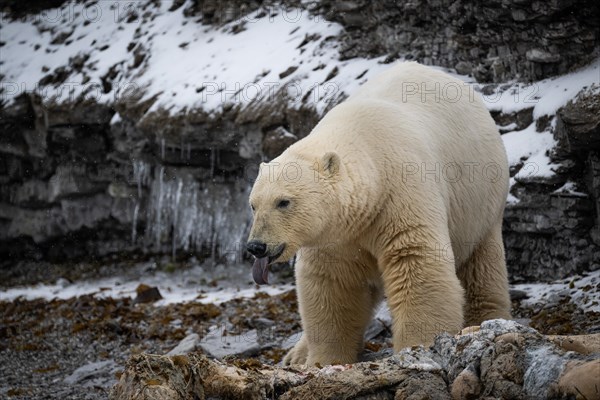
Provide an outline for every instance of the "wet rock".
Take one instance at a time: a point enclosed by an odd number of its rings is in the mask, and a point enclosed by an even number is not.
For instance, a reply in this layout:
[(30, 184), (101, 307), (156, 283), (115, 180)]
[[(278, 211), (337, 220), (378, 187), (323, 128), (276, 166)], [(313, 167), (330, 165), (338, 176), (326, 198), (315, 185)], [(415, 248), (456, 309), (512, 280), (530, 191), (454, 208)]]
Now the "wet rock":
[(239, 145), (239, 154), (241, 158), (247, 159), (251, 159), (256, 157), (260, 154), (261, 150), (262, 142), (262, 133), (258, 130), (249, 130), (241, 139)]
[(522, 291), (524, 290), (510, 289), (509, 293), (512, 301), (516, 301), (525, 299), (529, 297), (527, 293), (528, 292)]
[(134, 299), (134, 303), (151, 303), (159, 300), (163, 298), (158, 288), (156, 287), (150, 287), (144, 284), (140, 284), (136, 289), (137, 297)]

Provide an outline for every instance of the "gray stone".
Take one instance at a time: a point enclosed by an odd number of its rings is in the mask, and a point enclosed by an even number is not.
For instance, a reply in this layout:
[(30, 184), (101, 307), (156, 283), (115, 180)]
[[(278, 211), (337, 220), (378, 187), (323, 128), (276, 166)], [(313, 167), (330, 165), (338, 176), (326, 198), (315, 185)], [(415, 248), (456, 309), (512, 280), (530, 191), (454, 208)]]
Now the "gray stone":
[(120, 182), (111, 182), (107, 188), (107, 192), (111, 197), (116, 198), (127, 198), (129, 199), (136, 198), (138, 194), (138, 191), (136, 187), (128, 185), (124, 183)]
[(221, 327), (217, 326), (208, 332), (201, 340), (199, 346), (204, 352), (216, 358), (222, 358), (229, 355), (250, 356), (257, 354), (260, 350), (260, 346), (258, 342), (258, 334), (256, 330), (252, 330), (239, 335), (232, 335), (228, 333)]
[(61, 209), (64, 220), (68, 229), (74, 231), (82, 227), (93, 228), (100, 221), (108, 218), (111, 213), (112, 200), (108, 195), (101, 193), (94, 196), (77, 199), (65, 199), (61, 201)]
[(99, 191), (102, 186), (87, 179), (85, 166), (69, 164), (70, 165), (61, 165), (57, 167), (56, 172), (49, 180), (49, 200), (54, 201), (71, 196), (78, 196)]
[(464, 61), (460, 61), (455, 65), (454, 69), (455, 68), (458, 74), (466, 75), (470, 74), (473, 68), (473, 67), (472, 63)]
[(556, 63), (561, 60), (560, 54), (553, 54), (549, 52), (539, 49), (532, 49), (526, 52), (526, 56), (527, 60), (538, 63)]
[(366, 340), (372, 340), (380, 334), (386, 331), (390, 332), (392, 323), (391, 315), (388, 307), (386, 303), (382, 302), (378, 308), (371, 322), (365, 331), (364, 338)]
[(510, 289), (510, 297), (512, 301), (517, 301), (525, 299), (529, 297), (527, 293), (528, 292), (522, 291), (524, 290)]
[(53, 207), (51, 208), (38, 210), (22, 209), (24, 208), (16, 209), (11, 218), (10, 225), (7, 236), (11, 238), (16, 238), (20, 236), (27, 236), (32, 238), (35, 242), (40, 243), (52, 238), (62, 235), (68, 232), (68, 228), (64, 218), (60, 207)]
[[(146, 202), (142, 200), (138, 204), (134, 199), (126, 198), (114, 198), (111, 205), (110, 216), (114, 218), (122, 224), (130, 226), (133, 223), (134, 217), (137, 217), (137, 222), (144, 221), (145, 219), (145, 208)], [(136, 203), (138, 207), (137, 215), (135, 215)]]
[(565, 154), (582, 151), (600, 150), (600, 88), (593, 88), (581, 91), (575, 99), (559, 110), (557, 117), (557, 121), (556, 128), (554, 132), (555, 139), (559, 142), (560, 149)]
[(115, 373), (121, 368), (112, 360), (106, 360), (104, 361), (92, 362), (77, 369), (64, 379), (64, 383), (71, 385), (82, 385), (88, 387), (97, 386), (107, 388), (113, 385), (116, 381)]
[(293, 347), (299, 342), (303, 334), (303, 332), (298, 332), (294, 334), (293, 334), (286, 338), (280, 343), (279, 347), (285, 350), (291, 349)]
[(48, 186), (48, 182), (37, 179), (33, 179), (25, 182), (20, 186), (17, 187), (12, 197), (11, 201), (16, 204), (23, 205), (27, 205), (51, 202)]
[(28, 146), (28, 154), (33, 157), (42, 158), (47, 156), (47, 131), (42, 129), (25, 129), (23, 133), (24, 138)]
[(261, 151), (262, 132), (258, 130), (249, 130), (241, 139), (239, 145), (239, 154), (241, 158), (247, 159), (251, 159), (256, 157), (260, 155)]
[(200, 341), (199, 334), (193, 333), (184, 338), (176, 347), (169, 351), (166, 355), (170, 356), (179, 355), (184, 355), (196, 350), (197, 345)]

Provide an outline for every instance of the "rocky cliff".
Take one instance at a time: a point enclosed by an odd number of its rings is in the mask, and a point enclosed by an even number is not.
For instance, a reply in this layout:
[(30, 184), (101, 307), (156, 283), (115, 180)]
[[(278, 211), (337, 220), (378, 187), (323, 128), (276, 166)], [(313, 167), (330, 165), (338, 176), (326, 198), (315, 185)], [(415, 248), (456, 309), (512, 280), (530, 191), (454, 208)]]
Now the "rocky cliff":
[[(514, 176), (505, 222), (505, 243), (512, 280), (550, 279), (600, 267), (600, 133), (598, 4), (588, 1), (532, 2), (504, 0), (485, 3), (433, 1), (395, 3), (358, 1), (297, 3), (209, 2), (88, 3), (37, 3), (30, 13), (16, 2), (2, 1), (0, 140), (0, 254), (11, 262), (25, 258), (58, 260), (117, 256), (134, 252), (208, 256), (217, 261), (241, 262), (249, 218), (247, 194), (259, 160), (272, 158), (311, 130), (321, 115), (368, 78), (399, 57), (454, 69), (486, 96), (502, 133), (551, 143), (537, 152), (515, 153), (510, 167)], [(531, 104), (504, 99), (513, 96), (517, 87), (529, 91)], [(582, 68), (588, 69), (568, 81), (553, 78)], [(514, 81), (534, 83), (524, 87)], [(547, 106), (550, 99), (562, 99)]]

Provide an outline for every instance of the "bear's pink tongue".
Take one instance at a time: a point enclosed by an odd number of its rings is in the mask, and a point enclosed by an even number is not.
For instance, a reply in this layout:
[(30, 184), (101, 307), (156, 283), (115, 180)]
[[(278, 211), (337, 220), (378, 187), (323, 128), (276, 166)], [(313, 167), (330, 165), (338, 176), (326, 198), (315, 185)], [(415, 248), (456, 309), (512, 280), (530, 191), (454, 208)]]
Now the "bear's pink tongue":
[(252, 269), (252, 275), (255, 282), (260, 285), (264, 284), (268, 284), (268, 276), (269, 272), (268, 265), (268, 257), (264, 257), (262, 258), (255, 258), (255, 260)]

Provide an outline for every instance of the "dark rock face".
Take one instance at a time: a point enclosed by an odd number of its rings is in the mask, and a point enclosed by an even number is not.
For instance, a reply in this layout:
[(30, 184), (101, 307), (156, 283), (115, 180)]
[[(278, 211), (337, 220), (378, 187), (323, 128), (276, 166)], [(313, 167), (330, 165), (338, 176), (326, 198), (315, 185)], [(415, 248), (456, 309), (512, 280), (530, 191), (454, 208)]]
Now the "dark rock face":
[[(58, 260), (82, 257), (105, 257), (127, 252), (192, 253), (215, 259), (239, 260), (250, 221), (246, 198), (260, 160), (274, 158), (293, 142), (307, 135), (321, 117), (309, 103), (291, 108), (284, 100), (233, 106), (211, 115), (200, 109), (193, 109), (184, 114), (170, 115), (163, 110), (148, 112), (154, 100), (119, 97), (111, 104), (100, 104), (92, 100), (76, 100), (67, 104), (51, 104), (28, 92), (9, 104), (0, 104), (0, 257), (7, 261), (24, 258)], [(342, 58), (386, 56), (389, 63), (401, 55), (424, 63), (456, 68), (460, 73), (473, 75), (478, 81), (534, 80), (570, 71), (589, 61), (600, 43), (598, 28), (600, 13), (597, 1), (575, 0), (546, 3), (510, 0), (481, 3), (461, 1), (377, 2), (357, 1), (304, 3), (284, 2), (288, 6), (303, 7), (316, 16), (339, 22), (346, 28), (340, 35)], [(597, 91), (588, 91), (559, 111), (554, 132), (559, 145), (553, 157), (563, 166), (553, 179), (517, 183), (513, 189), (521, 201), (507, 208), (504, 233), (509, 271), (515, 280), (558, 278), (577, 271), (596, 269), (600, 264), (600, 168), (599, 111)], [(188, 4), (183, 12), (204, 24), (220, 26), (253, 11), (260, 14), (281, 12), (281, 4), (232, 1), (218, 3), (197, 1)], [(494, 113), (498, 125), (522, 129), (534, 122), (532, 108), (508, 115)], [(132, 68), (143, 64), (149, 58), (141, 45), (132, 50)], [(581, 193), (552, 193), (568, 182), (574, 182)], [(17, 18), (24, 12), (11, 1), (0, 3)], [(61, 81), (58, 70), (40, 82), (41, 86)], [(77, 71), (86, 60), (74, 58), (68, 61), (68, 68)], [(52, 6), (55, 2), (36, 2), (42, 8), (32, 8), (29, 13)], [(183, 6), (184, 2), (174, 2), (173, 11)], [(102, 82), (111, 86), (112, 74)], [(236, 29), (245, 30), (243, 22)]]
[(483, 2), (440, 0), (428, 1), (376, 1), (358, 0), (339, 2), (318, 2), (314, 7), (327, 18), (342, 23), (347, 29), (342, 36), (344, 46), (341, 52), (343, 57), (348, 59), (358, 56), (378, 56), (387, 55), (390, 61), (400, 55), (427, 65), (437, 65), (456, 69), (463, 74), (472, 74), (479, 82), (501, 82), (516, 78), (523, 80), (537, 80), (553, 75), (565, 73), (594, 59), (600, 40), (599, 28), (600, 6), (596, 1), (579, 0), (541, 2), (517, 0), (498, 0)]
[[(596, 87), (583, 91), (572, 101), (558, 111), (553, 135), (558, 144), (550, 158), (562, 165), (552, 179), (540, 179), (518, 182), (512, 189), (520, 200), (517, 204), (508, 205), (505, 212), (504, 225), (504, 236), (509, 272), (513, 281), (530, 280), (549, 280), (600, 268), (600, 244), (598, 215), (600, 210), (600, 163), (599, 155), (600, 94)], [(575, 185), (577, 190), (565, 190), (571, 185)]]
[(596, 150), (600, 149), (600, 97), (596, 91), (592, 90), (588, 90), (579, 95), (576, 102), (570, 102), (559, 112), (557, 122), (556, 138), (560, 144), (560, 149), (567, 155), (579, 153), (586, 153), (592, 150)]
[(298, 139), (289, 129), (304, 137), (318, 120), (316, 112), (309, 109), (273, 110), (283, 105), (256, 106), (251, 110), (231, 109), (224, 115), (210, 118), (199, 114), (186, 118), (168, 116), (157, 113), (136, 121), (136, 114), (122, 104), (114, 104), (124, 115), (111, 122), (116, 111), (110, 107), (91, 103), (41, 105), (35, 95), (22, 95), (15, 103), (0, 109), (0, 129), (7, 134), (0, 137), (0, 227), (0, 252), (9, 260), (25, 258), (59, 260), (86, 257), (101, 257), (139, 250), (177, 255), (183, 253), (239, 262), (250, 219), (247, 198), (258, 164), (264, 157), (273, 158)]

